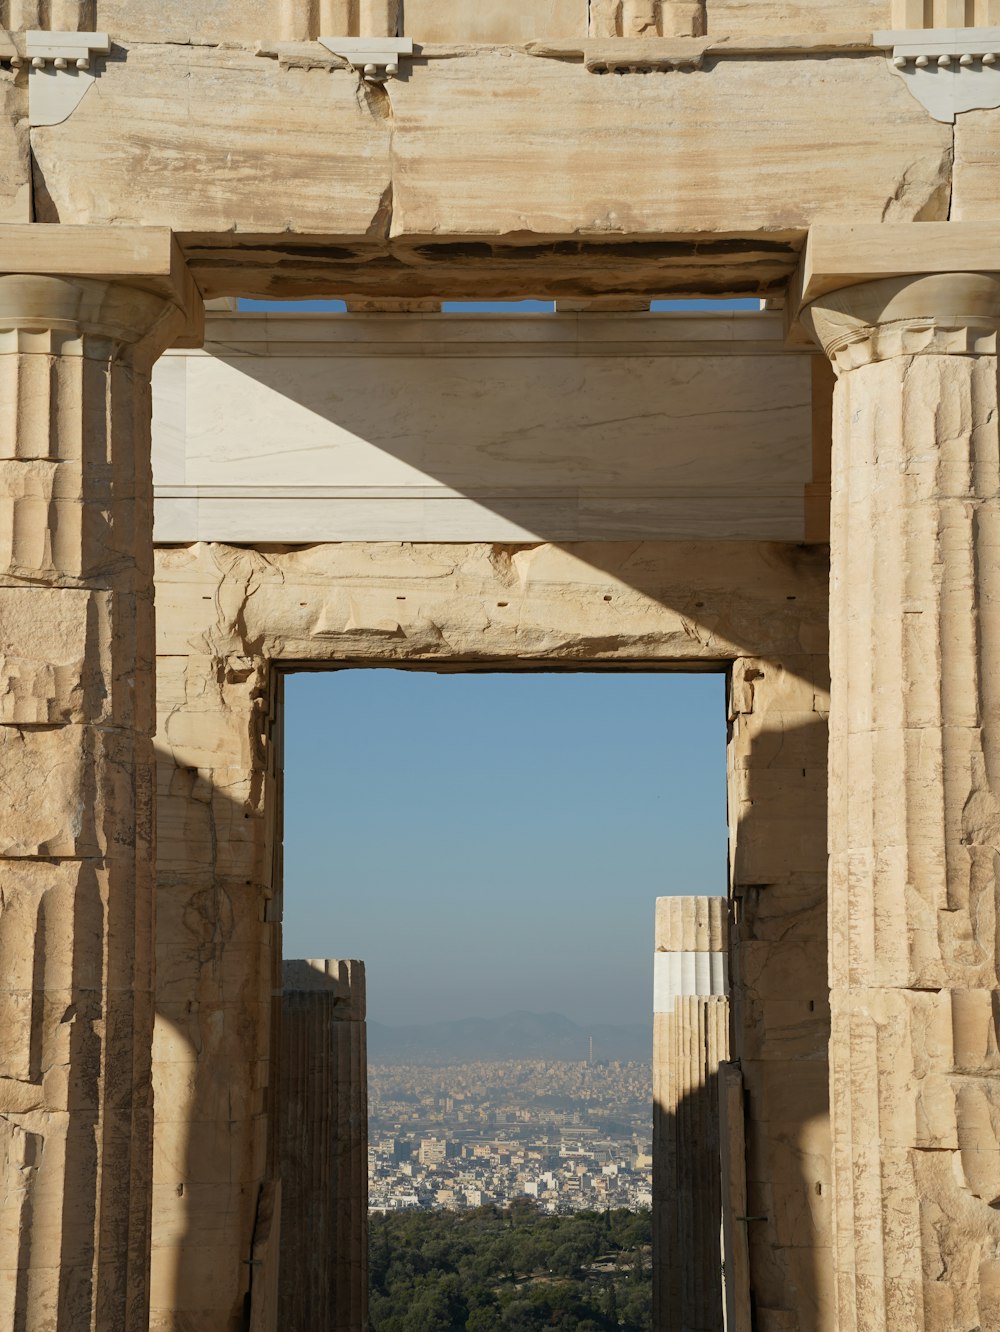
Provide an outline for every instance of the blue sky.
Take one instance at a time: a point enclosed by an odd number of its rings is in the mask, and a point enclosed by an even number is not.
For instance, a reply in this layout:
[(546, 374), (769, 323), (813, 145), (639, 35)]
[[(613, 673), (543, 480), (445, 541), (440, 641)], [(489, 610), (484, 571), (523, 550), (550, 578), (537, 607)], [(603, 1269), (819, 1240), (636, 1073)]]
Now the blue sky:
[(285, 956), (360, 956), (367, 964), (370, 1017), (394, 1024), (468, 1016), (499, 1016), (511, 1010), (559, 1011), (580, 1022), (645, 1022), (650, 1015), (654, 899), (662, 894), (724, 892), (726, 871), (724, 676), (718, 675), (624, 674), (446, 674), (372, 669), (289, 676), (286, 681)]
[[(286, 685), (284, 956), (361, 957), (367, 964), (370, 1018), (394, 1024), (502, 1014), (513, 1010), (558, 1011), (584, 1024), (648, 1022), (651, 1009), (654, 898), (671, 893), (723, 893), (726, 881), (724, 676), (657, 674), (447, 674), (371, 669), (288, 676)], [(552, 302), (446, 302), (445, 311), (546, 313)], [(757, 300), (653, 302), (654, 310), (754, 310)], [(336, 312), (344, 303), (243, 301), (241, 310)]]
[[(524, 300), (520, 301), (477, 302), (462, 301), (443, 302), (443, 312), (498, 313), (543, 313), (554, 311), (554, 301)], [(702, 311), (711, 312), (751, 311), (759, 309), (758, 299), (697, 300), (658, 300), (650, 303), (653, 311)], [(346, 311), (345, 303), (339, 300), (282, 302), (242, 299), (239, 309), (250, 311), (288, 311), (337, 313)]]

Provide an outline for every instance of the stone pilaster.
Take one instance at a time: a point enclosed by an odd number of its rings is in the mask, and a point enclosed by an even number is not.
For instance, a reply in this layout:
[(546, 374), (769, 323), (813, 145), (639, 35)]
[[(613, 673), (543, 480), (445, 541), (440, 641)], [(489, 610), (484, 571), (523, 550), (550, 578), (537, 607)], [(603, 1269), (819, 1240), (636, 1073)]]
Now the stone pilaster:
[(817, 299), (804, 314), (835, 367), (832, 512), (830, 846), (831, 1096), (834, 1143), (834, 1238), (838, 1332), (996, 1327), (1000, 1284), (1000, 1060), (997, 1033), (997, 852), (1000, 834), (1000, 464), (996, 349), (1000, 314), (1000, 276), (971, 273), (887, 279), (844, 288)]
[[(151, 1157), (150, 1073), (153, 822), (153, 639), (149, 375), (153, 360), (182, 324), (178, 307), (164, 294), (101, 279), (0, 275), (0, 1033), (0, 1326), (51, 1332), (142, 1332), (146, 1329)], [(43, 228), (52, 243), (61, 229)]]
[(654, 1332), (716, 1332), (722, 1325), (722, 1278), (718, 1066), (728, 1055), (728, 904), (724, 898), (702, 897), (665, 897), (657, 900), (654, 984), (653, 1299)]
[(740, 1226), (748, 1248), (755, 1326), (761, 1332), (811, 1332), (832, 1327), (832, 1266), (830, 1260), (829, 1022), (826, 909), (826, 840), (828, 665), (826, 618), (827, 555), (821, 548), (782, 551), (781, 557), (822, 573), (822, 581), (804, 577), (784, 608), (798, 623), (798, 644), (734, 662), (730, 673), (728, 770), (732, 916), (730, 990), (732, 1057), (738, 1064), (744, 1088), (746, 1195)]
[(279, 1326), (287, 1332), (363, 1332), (367, 1327), (367, 1073), (364, 964), (359, 961), (285, 962), (279, 1087), (280, 1155), (282, 1202)]

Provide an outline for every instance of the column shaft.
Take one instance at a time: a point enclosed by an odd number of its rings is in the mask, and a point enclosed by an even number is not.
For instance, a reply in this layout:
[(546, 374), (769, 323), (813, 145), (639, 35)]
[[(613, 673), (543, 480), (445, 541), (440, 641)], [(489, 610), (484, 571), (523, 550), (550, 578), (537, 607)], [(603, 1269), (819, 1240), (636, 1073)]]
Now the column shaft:
[(0, 276), (0, 793), (0, 1184), (0, 1325), (14, 1329), (141, 1332), (146, 1328), (151, 1154), (150, 1078), (153, 819), (152, 809), (153, 645), (149, 373), (154, 353), (168, 338), (177, 311), (161, 296), (96, 280)]
[(830, 849), (831, 1093), (833, 1122), (838, 1329), (997, 1328), (1000, 1290), (1000, 1057), (997, 1040), (997, 854), (1000, 836), (1000, 465), (996, 351), (1000, 281), (980, 274), (873, 282), (833, 294), (810, 306), (812, 323), (840, 375), (835, 395), (832, 504)]
[(653, 1326), (656, 1332), (716, 1332), (722, 1325), (721, 1214), (718, 1085), (718, 1065), (728, 1054), (728, 1001), (725, 996), (728, 935), (725, 898), (675, 897), (657, 901), (653, 1079), (654, 1083), (653, 1202)]
[(367, 1075), (364, 968), (363, 962), (286, 962), (279, 1085), (280, 1156), (282, 1207), (279, 1326), (287, 1332), (363, 1332), (367, 1327)]

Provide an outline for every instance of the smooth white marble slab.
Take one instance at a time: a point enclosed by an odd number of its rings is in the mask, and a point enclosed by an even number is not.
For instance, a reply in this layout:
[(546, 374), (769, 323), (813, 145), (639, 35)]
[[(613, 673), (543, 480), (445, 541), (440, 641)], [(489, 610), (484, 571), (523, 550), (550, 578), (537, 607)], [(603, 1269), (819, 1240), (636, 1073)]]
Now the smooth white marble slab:
[[(801, 540), (803, 488), (812, 475), (810, 358), (782, 350), (773, 316), (729, 317), (681, 319), (641, 316), (430, 317), (361, 316), (309, 317), (210, 316), (208, 351), (168, 353), (155, 370), (153, 438), (158, 540), (567, 540), (635, 538)], [(760, 319), (756, 340), (741, 335)]]

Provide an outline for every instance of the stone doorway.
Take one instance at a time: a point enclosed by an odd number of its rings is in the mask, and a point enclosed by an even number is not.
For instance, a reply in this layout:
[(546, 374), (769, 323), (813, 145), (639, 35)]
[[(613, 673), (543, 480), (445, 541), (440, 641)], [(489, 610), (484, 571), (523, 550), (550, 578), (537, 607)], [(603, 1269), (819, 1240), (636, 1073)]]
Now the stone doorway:
[[(817, 1308), (828, 1300), (822, 1221), (829, 1193), (826, 1114), (825, 857), (826, 558), (823, 549), (756, 543), (647, 542), (510, 546), (360, 543), (253, 549), (203, 544), (159, 549), (157, 564), (159, 745), (158, 964), (152, 1329), (240, 1328), (248, 1302), (265, 1302), (274, 1264), (253, 1249), (275, 1161), (272, 1078), (280, 956), (281, 711), (284, 671), (346, 665), (401, 664), (451, 670), (557, 668), (726, 670), (729, 680), (730, 889), (736, 926), (732, 943), (733, 1041), (748, 1095), (748, 1182), (781, 1179), (784, 1192), (749, 1237), (755, 1292), (775, 1307)], [(814, 1220), (785, 1226), (795, 1206)], [(516, 605), (516, 618), (497, 615), (500, 601)], [(783, 994), (770, 995), (768, 977), (778, 974)], [(766, 1030), (764, 1013), (785, 1019)]]

